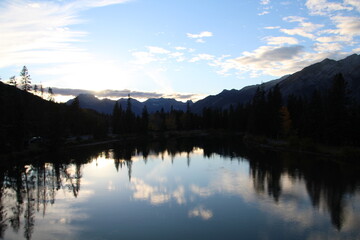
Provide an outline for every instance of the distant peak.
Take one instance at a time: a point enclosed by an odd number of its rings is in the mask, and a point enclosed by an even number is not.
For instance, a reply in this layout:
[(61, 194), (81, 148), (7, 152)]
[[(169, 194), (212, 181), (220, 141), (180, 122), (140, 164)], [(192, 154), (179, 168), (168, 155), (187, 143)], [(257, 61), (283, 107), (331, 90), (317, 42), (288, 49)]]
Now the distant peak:
[(83, 94), (79, 94), (78, 97), (83, 97), (94, 98), (96, 97), (92, 94), (86, 93), (81, 93)]
[(320, 62), (322, 63), (335, 62), (335, 60), (327, 58), (326, 58), (322, 61)]
[(348, 60), (352, 61), (356, 59), (359, 59), (360, 61), (360, 55), (356, 54), (353, 54), (349, 56), (344, 59), (346, 61), (350, 61)]

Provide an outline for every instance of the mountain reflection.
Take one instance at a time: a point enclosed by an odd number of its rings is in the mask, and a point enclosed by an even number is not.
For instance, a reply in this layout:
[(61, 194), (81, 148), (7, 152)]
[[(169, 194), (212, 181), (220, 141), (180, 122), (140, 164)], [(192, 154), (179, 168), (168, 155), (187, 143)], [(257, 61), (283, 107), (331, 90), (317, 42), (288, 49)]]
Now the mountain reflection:
[[(249, 176), (241, 176), (251, 179), (253, 192), (258, 196), (268, 196), (275, 206), (271, 211), (277, 211), (276, 206), (280, 208), (286, 208), (284, 199), (293, 199), (297, 197), (292, 193), (291, 188), (304, 186), (314, 210), (320, 211), (325, 209), (329, 216), (334, 227), (339, 231), (343, 229), (343, 224), (347, 219), (346, 209), (349, 203), (348, 199), (358, 194), (360, 182), (359, 169), (327, 159), (317, 159), (307, 156), (301, 155), (249, 150), (233, 138), (225, 138), (223, 139), (181, 139), (168, 141), (146, 142), (129, 142), (113, 145), (111, 149), (105, 150), (101, 147), (43, 157), (35, 160), (27, 161), (27, 164), (19, 164), (0, 168), (0, 238), (4, 238), (6, 231), (11, 228), (14, 232), (23, 232), (24, 239), (31, 239), (33, 234), (36, 220), (35, 216), (41, 215), (45, 217), (48, 206), (56, 203), (57, 195), (60, 190), (69, 193), (76, 199), (81, 191), (81, 184), (84, 164), (94, 161), (100, 156), (108, 160), (113, 160), (117, 171), (126, 167), (134, 199), (147, 200), (153, 204), (162, 204), (174, 199), (178, 205), (186, 204), (187, 200), (185, 196), (186, 189), (183, 185), (179, 185), (174, 189), (164, 189), (148, 184), (144, 180), (132, 176), (134, 158), (143, 160), (146, 165), (150, 157), (164, 158), (164, 156), (170, 156), (173, 164), (179, 155), (185, 154), (189, 168), (191, 168), (191, 157), (200, 149), (205, 158), (220, 156), (226, 161), (249, 162)], [(199, 197), (208, 197), (220, 191), (243, 194), (236, 184), (236, 181), (242, 181), (240, 175), (230, 175), (223, 171), (213, 185), (205, 186), (190, 185), (189, 191)], [(200, 205), (189, 210), (188, 217), (210, 220), (214, 215), (213, 211), (205, 206)]]

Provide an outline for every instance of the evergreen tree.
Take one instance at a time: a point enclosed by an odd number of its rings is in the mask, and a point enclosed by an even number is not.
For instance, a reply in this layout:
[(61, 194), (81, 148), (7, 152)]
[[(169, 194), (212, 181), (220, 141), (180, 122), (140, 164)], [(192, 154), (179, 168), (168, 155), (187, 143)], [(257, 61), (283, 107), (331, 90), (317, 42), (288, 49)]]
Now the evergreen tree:
[(38, 88), (39, 87), (35, 84), (33, 88), (34, 93), (37, 94)]
[(273, 137), (277, 137), (281, 132), (282, 126), (281, 128), (282, 123), (280, 110), (282, 105), (282, 97), (279, 86), (277, 83), (274, 88), (269, 91), (267, 97), (267, 105), (266, 109), (267, 121), (266, 131), (267, 135)]
[(134, 125), (135, 116), (133, 112), (132, 111), (132, 107), (130, 93), (128, 96), (127, 104), (127, 108), (125, 114), (124, 124), (124, 128), (125, 132), (129, 133), (133, 131)]
[(20, 79), (22, 86), (22, 90), (26, 91), (30, 91), (32, 87), (31, 86), (31, 78), (28, 72), (28, 70), (26, 66), (23, 66), (23, 68), (21, 72), (20, 71), (20, 75), (21, 79)]
[(248, 129), (247, 129), (250, 133), (257, 134), (264, 134), (266, 131), (266, 105), (265, 92), (262, 85), (257, 88), (250, 107), (251, 111), (248, 118)]
[(18, 84), (15, 76), (11, 76), (13, 77), (10, 77), (9, 82), (9, 84), (15, 86), (16, 88)]
[(50, 101), (54, 101), (54, 95), (53, 91), (51, 87), (49, 87), (48, 90), (48, 100)]
[(149, 123), (149, 115), (146, 105), (143, 108), (142, 112), (141, 125), (141, 130), (143, 133), (147, 131)]
[(42, 84), (40, 86), (40, 91), (42, 99), (43, 98), (44, 92), (44, 90)]
[(122, 111), (119, 107), (119, 106), (118, 102), (116, 102), (113, 109), (112, 116), (112, 123), (113, 133), (115, 134), (119, 134), (121, 129), (120, 125), (121, 123), (121, 111)]
[(347, 85), (341, 73), (334, 75), (332, 87), (330, 88), (329, 93), (327, 98), (326, 117), (326, 139), (331, 143), (335, 144), (344, 143), (346, 134), (345, 129), (346, 131), (347, 117), (347, 111), (346, 107), (347, 103), (346, 88)]

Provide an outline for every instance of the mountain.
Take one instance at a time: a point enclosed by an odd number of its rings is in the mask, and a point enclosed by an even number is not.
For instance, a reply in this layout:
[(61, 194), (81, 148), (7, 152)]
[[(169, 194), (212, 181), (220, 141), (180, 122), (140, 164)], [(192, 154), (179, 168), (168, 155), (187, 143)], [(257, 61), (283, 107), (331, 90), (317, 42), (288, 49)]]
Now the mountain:
[[(162, 109), (166, 112), (169, 112), (172, 108), (175, 110), (179, 110), (186, 111), (187, 107), (187, 104), (192, 105), (192, 100), (185, 103), (174, 99), (168, 98), (151, 98), (143, 102), (141, 102), (135, 99), (131, 98), (130, 102), (132, 110), (136, 115), (141, 115), (145, 105), (149, 113), (153, 113)], [(105, 99), (100, 100), (93, 95), (89, 94), (81, 94), (77, 97), (81, 108), (92, 109), (98, 112), (106, 114), (112, 114), (114, 106), (116, 102), (121, 106), (123, 110), (127, 110), (128, 98), (122, 98), (116, 101), (115, 100)], [(75, 99), (70, 99), (66, 104), (70, 106)]]
[[(80, 107), (86, 109), (92, 109), (100, 113), (105, 113), (109, 114), (112, 112), (115, 101), (113, 101), (109, 99), (105, 99), (101, 100), (95, 97), (94, 95), (90, 94), (81, 94), (76, 97), (78, 98)], [(70, 105), (73, 103), (74, 99), (71, 99), (65, 104)]]
[[(344, 78), (348, 85), (349, 95), (358, 102), (360, 102), (360, 55), (354, 54), (344, 59), (338, 61), (327, 59), (309, 66), (293, 74), (284, 76), (284, 77), (261, 84), (264, 90), (267, 91), (278, 84), (284, 99), (287, 99), (288, 96), (292, 94), (297, 96), (301, 96), (306, 98), (310, 97), (315, 90), (322, 92), (330, 88), (334, 77), (338, 73), (342, 73)], [(191, 108), (193, 112), (200, 113), (204, 107), (211, 108), (227, 108), (231, 105), (235, 106), (239, 104), (245, 104), (250, 102), (260, 84), (245, 87), (240, 90), (224, 90), (219, 94), (207, 97), (193, 104)]]
[[(257, 88), (261, 85), (264, 90), (268, 91), (278, 83), (284, 100), (291, 94), (308, 98), (316, 89), (320, 92), (324, 91), (330, 88), (334, 76), (338, 73), (342, 73), (347, 84), (350, 96), (358, 102), (360, 102), (360, 55), (354, 54), (338, 61), (327, 59), (309, 66), (293, 74), (284, 76), (280, 78), (261, 84), (253, 85), (245, 87), (239, 90), (234, 89), (230, 90), (224, 90), (220, 93), (216, 95), (211, 95), (194, 103), (190, 101), (186, 103), (167, 98), (155, 98), (149, 99), (144, 102), (140, 102), (131, 98), (132, 109), (135, 114), (140, 115), (145, 105), (149, 113), (153, 113), (162, 109), (166, 112), (170, 111), (171, 107), (175, 110), (181, 110), (186, 111), (188, 105), (193, 113), (201, 113), (204, 108), (229, 108), (232, 104), (235, 108), (238, 104), (245, 104), (251, 101), (255, 93)], [(92, 95), (86, 94), (82, 94), (78, 96), (80, 107), (92, 109), (102, 113), (111, 114), (115, 103), (114, 100), (105, 99), (101, 100)], [(122, 98), (118, 100), (124, 110), (127, 106), (127, 99)], [(69, 100), (66, 104), (70, 104), (74, 100)]]
[(183, 102), (168, 98), (151, 98), (147, 100), (144, 103), (150, 113), (157, 112), (155, 111), (159, 111), (163, 108), (165, 112), (169, 112), (171, 109), (172, 108), (175, 110), (179, 110), (186, 111), (187, 107), (187, 105), (191, 106), (194, 103), (191, 101)]
[(342, 73), (344, 78), (348, 85), (349, 95), (357, 101), (360, 102), (360, 55), (354, 54), (344, 59), (337, 61), (329, 59), (326, 59), (320, 62), (309, 66), (298, 72), (291, 75), (279, 83), (281, 91), (284, 97), (286, 97), (292, 94), (304, 97), (309, 97), (316, 90), (321, 92), (330, 88), (334, 76), (338, 73)]
[[(229, 108), (232, 104), (235, 108), (239, 103), (246, 103), (250, 102), (260, 84), (256, 85), (253, 85), (245, 87), (240, 90), (234, 90), (236, 89), (228, 90), (223, 90), (220, 94), (214, 95), (209, 96), (203, 99), (198, 101), (191, 106), (191, 110), (196, 113), (201, 113), (204, 108), (218, 108), (216, 109), (225, 108)], [(284, 76), (284, 77), (274, 80), (268, 82), (263, 84), (264, 90), (268, 90), (289, 76)]]

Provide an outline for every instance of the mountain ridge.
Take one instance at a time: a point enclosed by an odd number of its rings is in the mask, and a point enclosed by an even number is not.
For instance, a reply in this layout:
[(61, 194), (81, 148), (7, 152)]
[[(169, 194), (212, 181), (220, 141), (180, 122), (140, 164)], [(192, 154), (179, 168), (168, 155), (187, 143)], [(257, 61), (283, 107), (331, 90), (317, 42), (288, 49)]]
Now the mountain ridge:
[[(350, 95), (355, 101), (360, 102), (360, 55), (353, 54), (341, 60), (334, 60), (326, 58), (324, 60), (308, 66), (297, 72), (260, 84), (246, 86), (241, 89), (225, 89), (215, 95), (210, 95), (196, 102), (188, 101), (184, 103), (171, 98), (150, 98), (143, 102), (131, 98), (132, 110), (136, 115), (140, 115), (145, 105), (149, 113), (153, 113), (162, 109), (166, 112), (170, 111), (171, 109), (185, 111), (189, 106), (192, 112), (200, 114), (204, 108), (211, 108), (224, 109), (241, 104), (247, 104), (252, 100), (257, 88), (261, 86), (265, 92), (274, 87), (277, 83), (285, 101), (289, 95), (294, 95), (306, 98), (310, 97), (315, 90), (321, 92), (330, 88), (333, 79), (336, 74), (342, 73), (351, 91)], [(116, 101), (120, 104), (123, 109), (126, 109), (127, 103), (127, 99), (122, 98), (118, 100), (103, 99), (101, 100), (92, 95), (92, 97), (81, 95), (78, 96), (81, 108), (89, 108), (102, 113), (111, 114)], [(67, 101), (67, 104), (71, 104), (72, 100)]]

